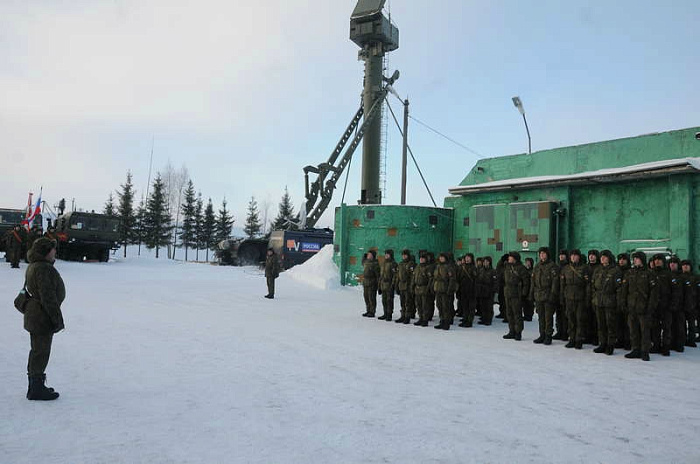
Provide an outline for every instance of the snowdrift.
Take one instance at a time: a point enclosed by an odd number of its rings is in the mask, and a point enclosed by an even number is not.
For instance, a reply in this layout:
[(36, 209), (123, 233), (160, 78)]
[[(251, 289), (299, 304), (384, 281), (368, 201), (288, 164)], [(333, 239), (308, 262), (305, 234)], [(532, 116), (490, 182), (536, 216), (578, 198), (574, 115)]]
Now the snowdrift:
[(333, 260), (333, 245), (329, 244), (324, 247), (313, 257), (303, 264), (293, 267), (282, 274), (282, 277), (289, 278), (321, 290), (331, 290), (340, 288), (339, 270)]

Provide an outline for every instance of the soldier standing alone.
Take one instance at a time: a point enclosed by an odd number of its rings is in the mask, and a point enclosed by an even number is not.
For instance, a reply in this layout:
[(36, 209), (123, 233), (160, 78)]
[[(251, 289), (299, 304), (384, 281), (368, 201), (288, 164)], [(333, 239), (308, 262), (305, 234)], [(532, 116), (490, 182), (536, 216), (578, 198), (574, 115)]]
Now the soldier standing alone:
[(264, 297), (270, 299), (274, 299), (275, 291), (275, 280), (279, 275), (280, 269), (280, 265), (276, 255), (273, 249), (269, 248), (267, 252), (267, 256), (265, 266), (265, 275), (267, 282), (268, 294)]

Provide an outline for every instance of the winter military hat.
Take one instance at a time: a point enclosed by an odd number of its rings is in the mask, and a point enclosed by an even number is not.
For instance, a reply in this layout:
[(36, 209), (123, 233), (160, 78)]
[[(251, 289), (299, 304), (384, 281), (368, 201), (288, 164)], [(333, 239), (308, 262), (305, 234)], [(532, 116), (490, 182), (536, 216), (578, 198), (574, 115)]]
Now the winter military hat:
[(645, 266), (646, 264), (646, 254), (642, 252), (639, 251), (632, 254), (632, 259), (639, 258)]
[(580, 258), (582, 255), (580, 249), (572, 249), (569, 256), (578, 255)]
[(36, 253), (41, 256), (46, 256), (50, 251), (56, 247), (56, 241), (52, 240), (45, 237), (41, 237), (35, 241), (32, 247), (32, 251)]
[(686, 259), (681, 261), (681, 266), (688, 266), (692, 268), (692, 263), (691, 261)]
[(630, 257), (628, 253), (621, 253), (617, 255), (617, 260), (624, 259), (628, 262), (630, 261)]
[(538, 254), (543, 252), (547, 254), (547, 257), (549, 257), (551, 256), (550, 251), (548, 247), (542, 247), (538, 249)]
[(610, 250), (603, 250), (601, 253), (601, 257), (604, 256), (608, 257), (609, 260), (612, 264), (615, 260), (615, 258), (613, 254)]

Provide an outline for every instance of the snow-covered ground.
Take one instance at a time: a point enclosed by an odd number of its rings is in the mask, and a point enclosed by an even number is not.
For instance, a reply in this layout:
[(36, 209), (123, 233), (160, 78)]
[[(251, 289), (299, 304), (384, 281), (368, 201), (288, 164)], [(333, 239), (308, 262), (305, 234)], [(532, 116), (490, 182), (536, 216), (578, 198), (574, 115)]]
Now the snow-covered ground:
[(700, 463), (700, 407), (699, 380), (700, 350), (694, 349), (666, 358), (652, 355), (652, 362), (625, 360), (619, 350), (614, 357), (563, 348), (563, 341), (548, 347), (532, 344), (537, 322), (527, 323), (523, 342), (501, 340), (506, 325), (444, 331), (366, 319), (360, 289), (338, 287), (326, 252), (313, 262), (279, 277), (276, 300), (264, 300), (265, 282), (259, 269), (224, 267), (134, 257), (104, 264), (57, 263), (69, 291), (64, 306), (66, 330), (56, 336), (48, 374), (49, 384), (62, 393), (57, 401), (44, 403), (25, 400), (28, 336), (11, 302), (24, 277), (0, 260), (0, 292), (4, 308), (0, 313), (0, 463), (464, 463), (469, 462)]

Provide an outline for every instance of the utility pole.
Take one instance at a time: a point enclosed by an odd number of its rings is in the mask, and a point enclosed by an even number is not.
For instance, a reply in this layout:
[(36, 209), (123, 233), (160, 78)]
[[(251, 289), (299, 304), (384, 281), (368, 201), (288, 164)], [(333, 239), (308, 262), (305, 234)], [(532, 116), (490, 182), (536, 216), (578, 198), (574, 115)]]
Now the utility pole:
[(401, 192), (401, 205), (406, 205), (407, 176), (407, 165), (408, 143), (408, 130), (409, 108), (409, 101), (407, 98), (404, 102), (404, 110), (403, 133), (402, 169)]

